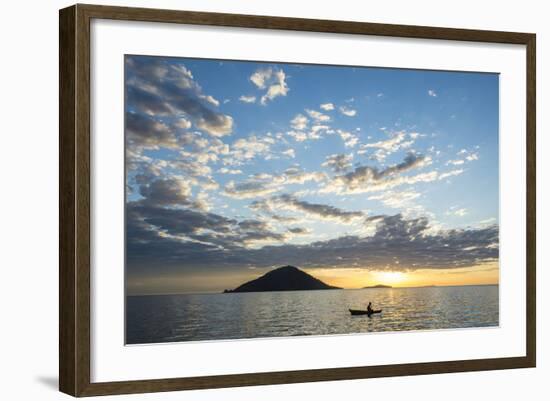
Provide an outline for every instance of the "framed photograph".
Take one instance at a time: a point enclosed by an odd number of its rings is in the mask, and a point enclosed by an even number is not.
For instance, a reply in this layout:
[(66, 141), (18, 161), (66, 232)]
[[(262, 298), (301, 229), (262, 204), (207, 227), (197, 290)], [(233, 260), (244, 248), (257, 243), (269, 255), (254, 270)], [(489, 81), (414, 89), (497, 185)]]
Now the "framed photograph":
[(81, 5), (60, 10), (60, 390), (74, 396), (85, 396), (534, 367), (536, 359), (535, 268), (535, 34), (257, 16)]

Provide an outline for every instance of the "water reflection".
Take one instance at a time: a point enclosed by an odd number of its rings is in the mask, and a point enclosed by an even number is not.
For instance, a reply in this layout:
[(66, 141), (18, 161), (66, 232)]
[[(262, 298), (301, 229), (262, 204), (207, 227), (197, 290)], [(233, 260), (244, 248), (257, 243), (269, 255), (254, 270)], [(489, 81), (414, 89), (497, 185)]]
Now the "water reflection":
[[(354, 290), (339, 290), (253, 293), (131, 296), (127, 300), (127, 344), (133, 344), (287, 336), (340, 334), (372, 332), (497, 326), (499, 322), (498, 286), (465, 286), (463, 287), (385, 288)], [(348, 309), (365, 309), (369, 301), (373, 302), (374, 309), (384, 309), (380, 315), (351, 317)]]

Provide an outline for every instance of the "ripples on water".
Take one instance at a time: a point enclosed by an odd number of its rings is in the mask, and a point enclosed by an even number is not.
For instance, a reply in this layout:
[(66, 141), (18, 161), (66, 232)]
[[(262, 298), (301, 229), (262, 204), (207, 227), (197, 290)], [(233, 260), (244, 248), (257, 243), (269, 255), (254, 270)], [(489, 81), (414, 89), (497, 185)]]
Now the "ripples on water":
[[(127, 297), (127, 344), (133, 344), (287, 336), (341, 334), (388, 331), (418, 330), (499, 326), (498, 286), (464, 286), (458, 287), (398, 288), (388, 289), (338, 290), (212, 294), (199, 294), (132, 296)], [(381, 315), (351, 317), (348, 309), (365, 309), (370, 300), (376, 309), (384, 309)]]

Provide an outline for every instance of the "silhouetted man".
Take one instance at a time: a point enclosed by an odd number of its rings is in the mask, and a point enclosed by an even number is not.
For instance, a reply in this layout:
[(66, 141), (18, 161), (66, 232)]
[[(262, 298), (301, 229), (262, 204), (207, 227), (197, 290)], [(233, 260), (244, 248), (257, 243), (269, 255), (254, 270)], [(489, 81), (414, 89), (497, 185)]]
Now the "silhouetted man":
[(372, 313), (373, 311), (372, 306), (372, 302), (369, 302), (367, 309), (368, 314), (369, 313)]

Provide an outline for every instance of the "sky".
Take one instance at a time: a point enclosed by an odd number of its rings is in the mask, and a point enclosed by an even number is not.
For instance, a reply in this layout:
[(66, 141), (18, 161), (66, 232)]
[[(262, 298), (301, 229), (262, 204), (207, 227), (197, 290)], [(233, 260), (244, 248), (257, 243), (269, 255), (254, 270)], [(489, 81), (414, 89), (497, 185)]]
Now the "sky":
[(126, 277), (128, 294), (215, 292), (233, 288), (278, 266), (293, 265), (332, 285), (353, 289), (378, 284), (400, 286), (498, 284), (499, 162), (498, 158), (499, 74), (415, 70), (141, 56), (125, 56), (126, 220)]

